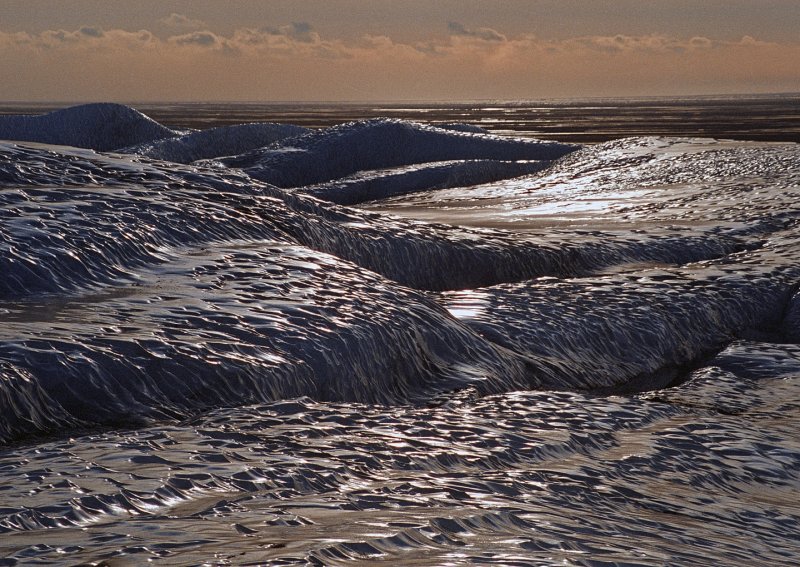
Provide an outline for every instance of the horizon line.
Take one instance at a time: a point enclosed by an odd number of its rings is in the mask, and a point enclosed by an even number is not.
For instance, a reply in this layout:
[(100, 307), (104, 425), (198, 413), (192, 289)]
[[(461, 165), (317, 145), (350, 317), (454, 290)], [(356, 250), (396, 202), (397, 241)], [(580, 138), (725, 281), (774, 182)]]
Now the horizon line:
[(146, 104), (269, 104), (284, 105), (293, 104), (298, 105), (321, 104), (331, 105), (382, 104), (390, 105), (401, 104), (479, 104), (495, 103), (499, 104), (545, 102), (550, 103), (607, 100), (621, 100), (636, 101), (659, 100), (750, 98), (787, 97), (800, 96), (800, 91), (779, 91), (775, 92), (749, 92), (702, 94), (638, 95), (612, 95), (522, 98), (440, 99), (379, 99), (315, 100), (236, 100), (214, 99), (203, 100), (171, 99), (151, 99), (120, 101), (93, 99), (55, 100), (0, 100), (0, 105), (52, 105), (73, 104), (77, 105), (97, 103), (114, 103), (127, 105)]

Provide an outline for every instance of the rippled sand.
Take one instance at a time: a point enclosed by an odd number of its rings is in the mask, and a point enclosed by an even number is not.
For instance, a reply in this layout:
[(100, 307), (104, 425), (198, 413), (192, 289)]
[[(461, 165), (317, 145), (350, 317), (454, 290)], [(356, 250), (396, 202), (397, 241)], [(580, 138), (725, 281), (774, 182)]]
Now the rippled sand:
[[(495, 155), (496, 139), (401, 125), (420, 141), (418, 163), (393, 165), (371, 156), (372, 172), (350, 171), (360, 158), (345, 137), (293, 139), (229, 162), (182, 165), (140, 157), (26, 143), (0, 143), (0, 410), (0, 564), (280, 564), (530, 565), (797, 564), (800, 553), (800, 300), (799, 151), (797, 145), (668, 138), (635, 138), (579, 149), (551, 162), (497, 165)], [(301, 174), (279, 170), (331, 146), (338, 163), (315, 162), (315, 185), (283, 190), (249, 176), (266, 172), (278, 179)], [(361, 124), (351, 130), (380, 137), (399, 128), (395, 122)], [(437, 144), (444, 141), (471, 154), (444, 163)], [(357, 203), (358, 209), (333, 206), (330, 201)]]

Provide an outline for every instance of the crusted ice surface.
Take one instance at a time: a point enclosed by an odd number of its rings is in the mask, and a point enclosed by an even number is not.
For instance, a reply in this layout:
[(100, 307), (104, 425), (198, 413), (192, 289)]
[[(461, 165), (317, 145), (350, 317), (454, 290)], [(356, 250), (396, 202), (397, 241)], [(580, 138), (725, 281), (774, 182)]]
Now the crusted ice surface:
[(216, 562), (274, 564), (341, 564), (382, 561), (400, 565), (547, 564), (577, 562), (648, 565), (677, 564), (794, 564), (798, 555), (800, 456), (798, 381), (800, 358), (796, 345), (771, 346), (740, 342), (721, 354), (728, 359), (740, 355), (783, 370), (765, 379), (737, 373), (721, 358), (680, 387), (635, 397), (598, 397), (572, 392), (523, 391), (479, 398), (455, 395), (442, 405), (425, 407), (316, 403), (306, 398), (216, 411), (177, 425), (99, 433), (38, 444), (35, 455), (26, 447), (10, 448), (0, 456), (0, 466), (16, 489), (6, 491), (0, 516), (1, 548), (10, 562), (111, 561), (185, 563)]
[[(444, 294), (443, 301), (452, 313), (486, 339), (554, 368), (553, 373), (567, 377), (572, 388), (602, 388), (610, 386), (612, 391), (634, 391), (665, 387), (684, 376), (688, 369), (737, 338), (769, 334), (781, 325), (786, 304), (796, 286), (800, 270), (793, 266), (771, 266), (767, 258), (764, 267), (743, 272), (739, 266), (698, 264), (678, 269), (643, 270), (622, 275), (553, 281), (549, 279)], [(760, 257), (759, 252), (738, 254), (742, 260)], [(792, 246), (791, 255), (800, 254), (800, 248)]]
[(55, 111), (39, 116), (16, 115), (0, 116), (0, 140), (11, 140), (28, 141), (71, 146), (107, 151), (175, 136), (179, 133), (160, 124), (134, 109), (124, 105), (111, 103), (91, 103)]
[[(746, 144), (693, 139), (635, 138), (581, 149), (540, 171), (491, 183), (420, 191), (385, 200), (368, 211), (344, 208), (301, 194), (307, 187), (288, 192), (249, 177), (246, 170), (205, 167), (32, 144), (0, 144), (0, 432), (7, 445), (0, 454), (0, 547), (6, 564), (110, 562), (332, 564), (355, 562), (403, 564), (797, 564), (800, 521), (798, 294), (800, 154), (795, 144)], [(353, 140), (337, 129), (310, 137), (344, 162), (314, 166), (333, 178), (372, 179), (384, 191), (406, 173), (426, 177), (435, 144), (423, 136), (406, 169), (376, 158), (353, 170)], [(464, 157), (462, 140), (444, 136), (436, 141), (462, 153), (447, 160), (527, 160), (519, 155)], [(434, 217), (476, 228), (419, 222)], [(395, 122), (418, 136), (426, 127)], [(445, 167), (470, 171), (468, 162), (453, 161)]]
[(226, 166), (244, 169), (252, 177), (282, 187), (294, 187), (336, 179), (359, 171), (387, 168), (418, 163), (463, 159), (530, 160), (549, 160), (558, 158), (578, 148), (574, 145), (526, 139), (506, 138), (493, 135), (449, 130), (419, 123), (393, 119), (373, 119), (349, 123), (314, 132), (241, 155), (220, 160)]
[[(29, 376), (30, 387), (19, 395), (16, 383), (4, 384), (0, 435), (5, 438), (63, 426), (65, 409), (76, 428), (91, 424), (120, 425), (158, 418), (185, 417), (206, 408), (306, 396), (316, 399), (394, 403), (404, 400), (426, 400), (435, 394), (474, 385), (478, 391), (491, 392), (531, 386), (536, 379), (522, 360), (476, 336), (428, 298), (326, 254), (266, 240), (188, 247), (154, 270), (138, 270), (137, 282), (64, 298), (46, 297), (2, 304), (4, 325), (0, 333), (0, 355), (12, 377)], [(27, 403), (30, 388), (43, 403)]]
[[(1, 150), (7, 157), (0, 172), (4, 245), (2, 288), (6, 326), (3, 357), (14, 376), (32, 376), (32, 399), (53, 399), (54, 415), (33, 426), (20, 417), (5, 431), (6, 438), (62, 423), (64, 409), (78, 424), (135, 422), (146, 418), (185, 415), (203, 408), (304, 395), (326, 400), (407, 401), (470, 383), (485, 392), (522, 387), (641, 389), (666, 385), (680, 370), (724, 346), (731, 338), (779, 326), (796, 283), (790, 205), (717, 224), (627, 231), (549, 230), (520, 236), (505, 232), (430, 225), (337, 207), (258, 182), (235, 170), (207, 170), (76, 150), (6, 144)], [(428, 315), (401, 325), (401, 315), (381, 319), (366, 313), (347, 320), (352, 332), (317, 333), (324, 325), (312, 318), (317, 299), (304, 307), (302, 298), (320, 295), (331, 301), (323, 319), (341, 320), (340, 312), (359, 313), (361, 304)], [(61, 327), (45, 325), (56, 313), (75, 314), (70, 304), (104, 306), (100, 323)], [(453, 290), (438, 299), (456, 318), (448, 317), (430, 298), (411, 296), (394, 282), (422, 289)], [(649, 264), (685, 267), (587, 278), (591, 275)], [(237, 285), (197, 286), (198, 270), (210, 270)], [(249, 357), (190, 337), (208, 334), (255, 354)], [(451, 354), (424, 354), (438, 351), (427, 337), (452, 335), (470, 346), (460, 352), (457, 339), (445, 339)], [(553, 169), (509, 183), (537, 183), (566, 169), (560, 162)], [(8, 393), (9, 415), (24, 416), (26, 405)], [(163, 285), (180, 309), (160, 312)], [(192, 321), (190, 333), (161, 334), (173, 319), (179, 327)], [(404, 359), (396, 351), (415, 352), (415, 341), (422, 345), (406, 366), (383, 361)], [(325, 291), (346, 272), (353, 294), (344, 285)], [(301, 256), (299, 269), (286, 268), (284, 257)], [(107, 412), (86, 409), (98, 399), (106, 399)], [(332, 379), (336, 367), (351, 368), (351, 373)], [(285, 301), (302, 289), (300, 306)], [(265, 316), (256, 307), (261, 301), (273, 307)], [(580, 182), (586, 194), (596, 190), (591, 183)], [(624, 147), (641, 153), (638, 140)], [(654, 155), (642, 164), (661, 164)], [(301, 276), (309, 265), (315, 277)], [(46, 405), (32, 414), (46, 415)], [(277, 337), (288, 346), (275, 348)], [(241, 308), (243, 320), (231, 315)]]
[(432, 124), (434, 127), (442, 129), (451, 130), (462, 132), (485, 134), (490, 134), (490, 132), (484, 128), (475, 125), (456, 122), (437, 123)]
[(193, 132), (170, 138), (149, 141), (117, 150), (123, 153), (133, 153), (156, 159), (186, 164), (194, 161), (238, 154), (268, 145), (280, 140), (306, 133), (308, 129), (288, 124), (264, 123), (247, 124), (219, 127)]
[(560, 231), (521, 238), (509, 232), (427, 224), (333, 206), (299, 194), (290, 194), (233, 171), (206, 170), (66, 149), (55, 150), (10, 144), (0, 147), (0, 185), (8, 187), (0, 195), (4, 223), (0, 229), (8, 248), (0, 260), (7, 276), (0, 284), (0, 298), (111, 282), (126, 272), (127, 266), (161, 261), (159, 256), (170, 247), (229, 238), (284, 239), (339, 256), (411, 287), (434, 290), (462, 289), (547, 275), (581, 275), (621, 263), (642, 262), (684, 263), (723, 255), (752, 246), (745, 239), (719, 231), (687, 232), (670, 228), (648, 234), (626, 231)]
[(375, 201), (412, 193), (452, 187), (463, 187), (522, 176), (536, 172), (548, 166), (550, 162), (542, 160), (505, 161), (495, 160), (454, 160), (443, 162), (437, 162), (358, 172), (332, 181), (301, 187), (298, 191), (324, 200), (342, 205), (352, 205), (370, 201)]

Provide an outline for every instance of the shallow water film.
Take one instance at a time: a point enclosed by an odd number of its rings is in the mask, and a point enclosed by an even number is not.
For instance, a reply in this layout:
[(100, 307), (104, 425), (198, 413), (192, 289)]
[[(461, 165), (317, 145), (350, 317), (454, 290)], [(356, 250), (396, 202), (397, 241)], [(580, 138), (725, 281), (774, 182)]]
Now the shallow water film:
[(40, 116), (0, 116), (0, 203), (0, 565), (274, 564), (509, 565), (797, 565), (800, 557), (800, 149), (796, 143), (739, 142), (697, 138), (635, 137), (588, 146), (493, 135), (472, 124), (435, 124), (374, 118), (313, 130), (271, 122), (198, 131), (170, 129), (123, 105), (87, 105)]

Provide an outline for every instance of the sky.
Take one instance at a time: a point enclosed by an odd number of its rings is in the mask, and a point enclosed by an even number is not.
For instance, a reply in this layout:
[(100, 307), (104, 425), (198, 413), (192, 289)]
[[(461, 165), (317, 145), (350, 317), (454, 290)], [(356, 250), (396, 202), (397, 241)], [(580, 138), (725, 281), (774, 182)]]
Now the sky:
[(533, 99), (781, 92), (800, 92), (800, 0), (135, 0), (0, 0), (0, 101), (344, 101)]

